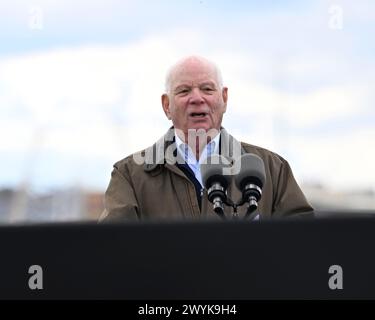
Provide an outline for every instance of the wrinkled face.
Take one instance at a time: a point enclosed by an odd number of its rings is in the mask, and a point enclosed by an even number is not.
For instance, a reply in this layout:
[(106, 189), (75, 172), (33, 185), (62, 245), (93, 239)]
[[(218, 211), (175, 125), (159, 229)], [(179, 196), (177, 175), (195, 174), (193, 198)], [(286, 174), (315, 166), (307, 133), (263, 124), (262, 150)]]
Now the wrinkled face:
[(162, 95), (162, 103), (164, 111), (168, 118), (172, 121), (175, 128), (183, 131), (187, 135), (188, 129), (203, 129), (207, 131), (211, 129), (215, 129), (220, 130), (223, 115), (226, 110), (227, 100), (227, 88), (220, 88), (215, 69), (211, 66), (198, 61), (186, 62), (177, 69), (172, 75), (170, 86), (170, 93)]

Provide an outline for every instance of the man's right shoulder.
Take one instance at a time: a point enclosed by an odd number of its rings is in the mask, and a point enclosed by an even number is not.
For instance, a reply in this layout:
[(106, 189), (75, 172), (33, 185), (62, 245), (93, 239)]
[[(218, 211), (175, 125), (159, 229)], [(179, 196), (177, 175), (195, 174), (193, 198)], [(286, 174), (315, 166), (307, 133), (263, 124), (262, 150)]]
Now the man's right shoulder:
[(140, 168), (141, 169), (143, 168), (143, 164), (142, 159), (144, 159), (146, 149), (142, 150), (129, 155), (122, 159), (114, 163), (113, 167), (117, 169), (122, 172), (125, 170)]

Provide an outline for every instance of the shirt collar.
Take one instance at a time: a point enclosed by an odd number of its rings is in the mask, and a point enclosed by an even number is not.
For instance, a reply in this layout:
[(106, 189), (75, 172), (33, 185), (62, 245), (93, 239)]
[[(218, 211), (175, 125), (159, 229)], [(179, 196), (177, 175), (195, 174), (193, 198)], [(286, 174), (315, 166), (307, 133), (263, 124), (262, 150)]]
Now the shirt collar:
[[(216, 135), (214, 139), (213, 139), (207, 144), (202, 152), (201, 157), (204, 156), (206, 157), (213, 154), (219, 154), (220, 133), (220, 132)], [(187, 160), (186, 158), (187, 154), (187, 150), (191, 150), (189, 146), (180, 139), (175, 130), (175, 141), (177, 148), (178, 152), (184, 157), (185, 161)]]

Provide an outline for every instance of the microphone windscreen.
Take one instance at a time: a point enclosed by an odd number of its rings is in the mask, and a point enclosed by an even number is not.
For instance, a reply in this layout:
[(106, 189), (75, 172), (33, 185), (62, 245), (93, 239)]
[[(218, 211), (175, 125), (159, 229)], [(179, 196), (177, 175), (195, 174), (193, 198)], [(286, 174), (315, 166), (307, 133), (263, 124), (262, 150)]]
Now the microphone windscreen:
[(200, 166), (202, 177), (202, 181), (206, 189), (210, 189), (212, 182), (219, 182), (226, 189), (229, 184), (229, 176), (223, 174), (223, 168), (230, 168), (231, 163), (224, 157), (220, 155), (212, 155), (207, 158)]
[(243, 155), (236, 161), (235, 166), (240, 165), (239, 172), (235, 177), (235, 184), (239, 190), (243, 190), (246, 184), (251, 183), (255, 184), (259, 187), (262, 188), (266, 180), (265, 168), (263, 160), (258, 156), (254, 154), (249, 153)]

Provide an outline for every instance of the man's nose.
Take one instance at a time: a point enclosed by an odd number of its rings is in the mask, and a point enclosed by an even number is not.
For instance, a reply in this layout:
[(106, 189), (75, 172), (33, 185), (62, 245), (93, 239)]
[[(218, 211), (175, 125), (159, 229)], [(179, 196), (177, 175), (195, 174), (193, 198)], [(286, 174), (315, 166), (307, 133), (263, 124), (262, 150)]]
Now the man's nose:
[(203, 99), (201, 91), (200, 92), (199, 88), (194, 88), (191, 92), (190, 100), (189, 102), (193, 104), (200, 104), (204, 103), (204, 99)]

